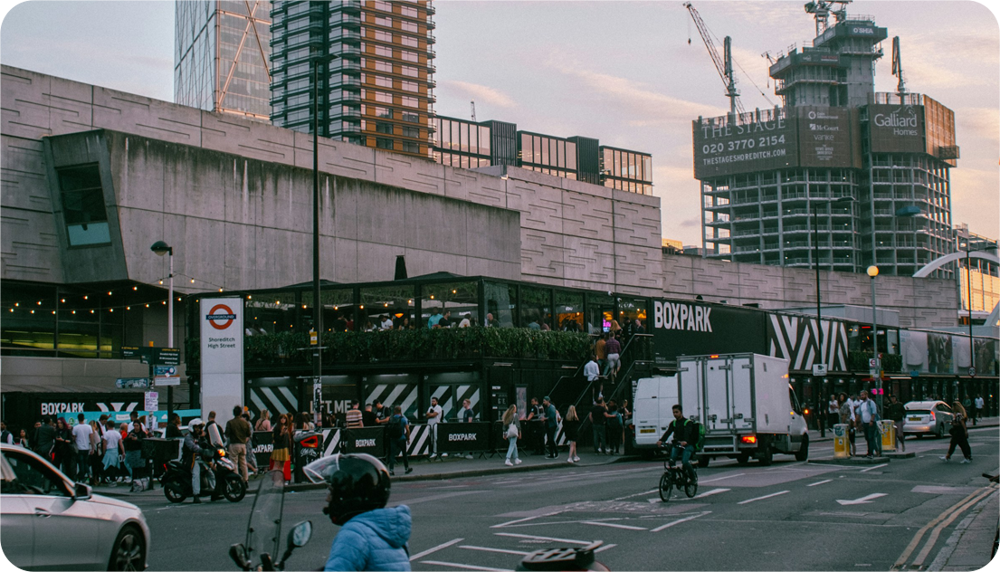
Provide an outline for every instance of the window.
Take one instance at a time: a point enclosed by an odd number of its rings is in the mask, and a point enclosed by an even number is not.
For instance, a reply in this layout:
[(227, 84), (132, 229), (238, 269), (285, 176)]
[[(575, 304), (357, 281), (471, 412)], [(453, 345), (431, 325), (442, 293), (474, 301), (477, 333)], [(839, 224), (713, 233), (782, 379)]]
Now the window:
[(413, 127), (403, 127), (403, 135), (407, 137), (418, 138), (420, 137), (420, 129)]
[(43, 464), (26, 454), (19, 454), (15, 452), (10, 452), (3, 455), (3, 462), (12, 469), (13, 475), (9, 475), (5, 470), (1, 493), (6, 494), (27, 494), (66, 497), (72, 496), (72, 492), (65, 481)]
[(401, 59), (411, 62), (417, 62), (419, 61), (417, 53), (406, 50), (400, 50), (401, 55)]
[(401, 73), (406, 76), (411, 77), (419, 77), (419, 71), (417, 67), (403, 65), (401, 68)]
[(393, 67), (392, 63), (388, 62), (380, 61), (375, 61), (375, 70), (382, 72), (393, 73)]
[(449, 320), (451, 327), (457, 327), (463, 318), (468, 317), (473, 324), (478, 320), (478, 290), (476, 282), (460, 282), (448, 284), (429, 284), (421, 287), (422, 294), (421, 307), (421, 325), (425, 328), (430, 328), (439, 323), (442, 317), (446, 312), (450, 312)]
[(376, 101), (386, 103), (392, 103), (393, 99), (392, 94), (384, 92), (378, 91), (374, 91)]
[(393, 82), (391, 78), (382, 76), (373, 76), (374, 82), (377, 86), (389, 88), (391, 89), (393, 86)]
[(107, 244), (111, 242), (98, 164), (59, 169), (57, 173), (60, 189), (63, 214), (70, 246)]
[(393, 41), (393, 34), (389, 32), (379, 30), (375, 30), (374, 38), (379, 41), (390, 43), (394, 42)]
[(376, 123), (376, 130), (378, 133), (389, 134), (393, 134), (393, 128), (392, 124), (386, 123)]
[(419, 153), (420, 151), (419, 144), (413, 142), (405, 141), (403, 143), (403, 151), (410, 153)]
[(377, 45), (375, 48), (375, 55), (383, 57), (393, 57), (393, 52), (392, 48), (384, 46)]
[(418, 108), (419, 106), (419, 99), (415, 97), (407, 96), (402, 96), (401, 101), (403, 106)]
[(550, 302), (551, 289), (527, 286), (521, 286), (521, 327), (526, 327), (537, 330), (550, 330), (552, 317)]
[(374, 24), (381, 26), (391, 28), (393, 27), (393, 23), (391, 18), (387, 17), (377, 16), (377, 14), (374, 18)]
[(403, 90), (413, 92), (419, 92), (419, 87), (417, 82), (409, 81), (401, 81), (401, 86)]
[(374, 106), (372, 109), (375, 116), (381, 118), (393, 118), (393, 110), (385, 107)]
[(418, 18), (419, 16), (418, 10), (416, 8), (405, 6), (401, 6), (401, 10), (400, 13), (404, 16), (412, 18)]
[(402, 21), (401, 24), (401, 29), (408, 32), (419, 33), (419, 28), (417, 24), (412, 22)]
[(392, 4), (389, 2), (378, 0), (373, 1), (373, 9), (379, 10), (392, 13)]
[(376, 147), (382, 149), (393, 150), (393, 140), (386, 138), (376, 138)]
[(400, 36), (400, 38), (402, 45), (415, 48), (419, 47), (419, 42), (417, 38), (409, 36)]
[[(402, 111), (402, 120), (407, 122), (420, 123), (420, 116), (417, 114), (412, 112)], [(415, 99), (414, 97), (410, 99)]]

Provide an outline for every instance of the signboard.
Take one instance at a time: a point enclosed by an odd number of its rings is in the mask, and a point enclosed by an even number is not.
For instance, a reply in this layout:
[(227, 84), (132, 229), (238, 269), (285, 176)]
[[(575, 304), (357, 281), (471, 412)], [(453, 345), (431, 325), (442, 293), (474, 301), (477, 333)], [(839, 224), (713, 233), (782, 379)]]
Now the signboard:
[(654, 360), (661, 365), (682, 355), (700, 355), (720, 353), (752, 352), (766, 355), (765, 330), (765, 313), (761, 311), (725, 305), (686, 301), (654, 300), (652, 318), (649, 322), (653, 340)]
[(155, 366), (178, 366), (180, 362), (180, 352), (179, 348), (154, 347), (149, 349), (151, 350), (151, 364)]
[(149, 387), (149, 378), (117, 378), (115, 384), (116, 387), (120, 389), (128, 389), (132, 388), (139, 389), (143, 389)]
[(180, 378), (177, 374), (177, 366), (158, 365), (153, 367), (154, 381), (154, 385), (158, 387), (176, 386), (180, 386)]
[[(823, 364), (828, 371), (848, 372), (847, 364), (848, 344), (847, 332), (844, 322), (823, 319), (818, 325), (816, 318), (792, 315), (770, 313), (768, 317), (767, 330), (767, 355), (789, 360), (789, 371), (812, 371), (816, 364)], [(817, 327), (822, 326), (821, 337)], [(822, 350), (818, 346), (822, 337)]]
[(861, 168), (860, 145), (857, 110), (835, 107), (803, 106), (796, 107), (794, 120), (797, 126), (798, 138), (798, 166), (805, 167), (838, 168)]
[(814, 377), (822, 377), (827, 375), (827, 366), (824, 364), (814, 364), (812, 367), (812, 373)]
[(341, 451), (345, 453), (366, 453), (381, 458), (386, 457), (387, 442), (385, 436), (385, 427), (370, 427), (364, 428), (343, 429), (341, 432)]
[(201, 404), (203, 410), (221, 412), (219, 422), (223, 424), (228, 420), (234, 405), (242, 405), (244, 392), (243, 367), (243, 345), (244, 331), (243, 322), (244, 300), (238, 296), (226, 298), (201, 298), (199, 307), (201, 370)]
[(867, 106), (869, 118), (868, 123), (873, 153), (926, 153), (925, 135), (924, 107), (915, 105), (905, 105), (873, 104)]
[(442, 453), (469, 452), (485, 451), (489, 450), (489, 432), (490, 424), (482, 422), (474, 422), (470, 423), (438, 423), (438, 451)]
[(772, 111), (760, 116), (760, 120), (744, 124), (728, 122), (725, 117), (693, 122), (694, 159), (694, 177), (700, 180), (728, 174), (784, 168), (798, 164), (798, 149), (795, 123), (787, 118), (784, 110), (780, 110), (775, 118)]

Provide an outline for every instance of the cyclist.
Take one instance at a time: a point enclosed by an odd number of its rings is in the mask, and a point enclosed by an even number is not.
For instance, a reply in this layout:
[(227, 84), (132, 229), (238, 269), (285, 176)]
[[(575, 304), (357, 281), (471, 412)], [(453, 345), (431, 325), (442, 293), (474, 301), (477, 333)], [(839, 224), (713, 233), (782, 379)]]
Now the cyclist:
[(657, 442), (658, 448), (673, 434), (673, 447), (670, 454), (670, 466), (672, 467), (680, 456), (683, 467), (688, 475), (693, 478), (696, 474), (689, 461), (695, 450), (695, 445), (698, 439), (697, 428), (695, 423), (684, 418), (683, 411), (680, 404), (675, 404), (672, 408), (674, 419), (668, 426), (666, 431)]

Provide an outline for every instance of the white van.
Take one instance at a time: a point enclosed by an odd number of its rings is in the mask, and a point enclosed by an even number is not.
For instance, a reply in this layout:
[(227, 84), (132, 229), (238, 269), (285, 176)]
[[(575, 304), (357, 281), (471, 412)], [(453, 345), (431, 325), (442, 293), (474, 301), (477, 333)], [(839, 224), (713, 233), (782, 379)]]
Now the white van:
[(678, 359), (678, 374), (671, 376), (657, 376), (640, 379), (637, 383), (634, 401), (635, 446), (639, 450), (652, 450), (673, 419), (672, 406), (681, 403), (685, 417), (697, 419), (705, 427), (705, 444), (699, 456), (701, 466), (706, 466), (712, 456), (727, 456), (745, 464), (752, 457), (759, 459), (763, 465), (770, 465), (774, 452), (792, 454), (801, 462), (808, 458), (808, 436), (805, 418), (788, 381), (788, 360), (755, 354), (727, 354), (721, 355), (682, 357)]

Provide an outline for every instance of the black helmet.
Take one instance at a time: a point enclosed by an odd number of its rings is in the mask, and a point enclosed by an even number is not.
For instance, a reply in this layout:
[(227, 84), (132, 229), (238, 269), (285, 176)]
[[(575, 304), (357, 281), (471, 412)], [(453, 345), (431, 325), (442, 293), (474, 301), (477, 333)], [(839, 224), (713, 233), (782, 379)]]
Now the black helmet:
[(325, 482), (329, 487), (329, 503), (323, 512), (329, 515), (334, 524), (343, 525), (352, 517), (363, 512), (386, 507), (390, 494), (390, 477), (387, 469), (381, 461), (371, 455), (358, 453), (359, 454), (336, 454), (318, 459), (305, 466), (303, 470), (309, 480), (314, 483)]

